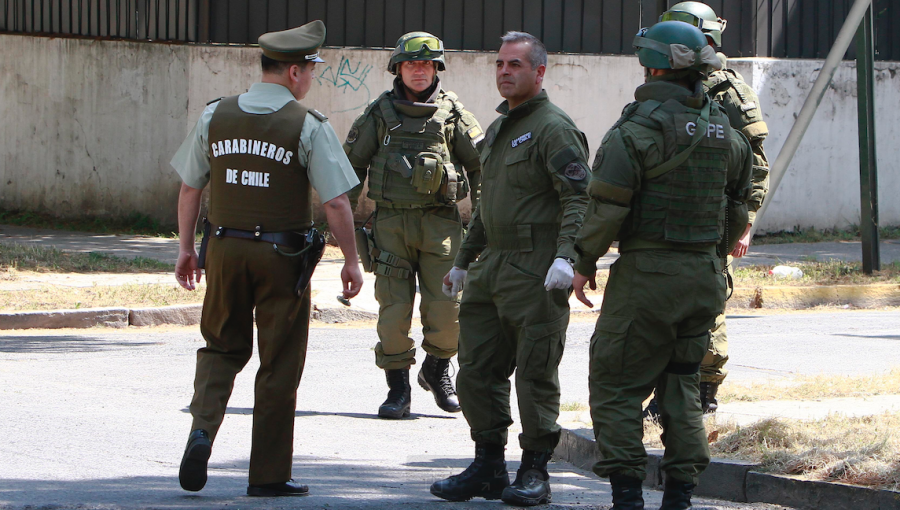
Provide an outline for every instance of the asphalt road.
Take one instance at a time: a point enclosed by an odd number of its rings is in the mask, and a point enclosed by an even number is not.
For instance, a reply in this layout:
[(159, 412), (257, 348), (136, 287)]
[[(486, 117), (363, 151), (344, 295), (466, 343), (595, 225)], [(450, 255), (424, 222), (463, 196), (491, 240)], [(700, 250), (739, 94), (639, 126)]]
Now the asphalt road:
[[(238, 378), (227, 416), (214, 448), (208, 487), (196, 495), (179, 490), (177, 479), (178, 465), (191, 422), (187, 408), (192, 392), (194, 351), (203, 344), (197, 328), (5, 332), (0, 342), (0, 508), (131, 508), (434, 508), (439, 503), (426, 490), (433, 480), (461, 471), (471, 459), (473, 449), (463, 417), (440, 412), (428, 394), (415, 387), (412, 419), (395, 422), (376, 419), (375, 413), (386, 392), (382, 371), (375, 369), (372, 348), (377, 338), (372, 328), (331, 327), (312, 330), (307, 367), (299, 390), (296, 427), (294, 476), (310, 485), (312, 495), (287, 501), (245, 498), (255, 359)], [(804, 373), (873, 373), (900, 365), (896, 347), (900, 334), (896, 313), (841, 311), (733, 318), (729, 324), (733, 345), (732, 378), (750, 380)], [(559, 508), (605, 508), (610, 505), (609, 484), (563, 462), (552, 465), (554, 499)], [(573, 322), (561, 370), (564, 402), (587, 402), (587, 349), (592, 322)], [(777, 507), (698, 501), (696, 509), (769, 509)], [(520, 455), (513, 427), (508, 455), (512, 472)], [(480, 501), (445, 508), (504, 508), (503, 504)], [(658, 506), (659, 492), (647, 492), (648, 508)]]

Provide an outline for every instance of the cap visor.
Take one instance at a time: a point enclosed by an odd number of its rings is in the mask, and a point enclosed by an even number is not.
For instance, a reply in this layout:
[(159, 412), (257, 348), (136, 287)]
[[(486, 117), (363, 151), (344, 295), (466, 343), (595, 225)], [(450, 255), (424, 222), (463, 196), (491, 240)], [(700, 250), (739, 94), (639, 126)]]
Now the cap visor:
[(308, 62), (323, 63), (325, 62), (321, 57), (317, 56), (314, 59), (308, 60)]

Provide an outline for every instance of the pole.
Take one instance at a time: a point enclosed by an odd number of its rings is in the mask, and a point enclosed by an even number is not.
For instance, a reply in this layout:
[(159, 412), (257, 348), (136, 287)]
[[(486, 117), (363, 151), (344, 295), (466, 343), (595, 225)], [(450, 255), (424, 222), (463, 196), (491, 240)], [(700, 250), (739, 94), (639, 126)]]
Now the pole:
[(856, 0), (849, 12), (846, 20), (840, 31), (810, 92), (785, 142), (783, 147), (770, 170), (770, 181), (768, 195), (761, 208), (757, 213), (756, 221), (751, 230), (751, 238), (771, 202), (771, 198), (777, 189), (792, 160), (801, 141), (806, 132), (823, 97), (844, 55), (853, 41), (857, 30), (873, 0)]
[(858, 28), (857, 42), (858, 123), (859, 129), (859, 150), (861, 205), (860, 227), (862, 250), (862, 260), (863, 272), (870, 275), (876, 270), (881, 270), (878, 225), (879, 221), (878, 206), (876, 144), (876, 134), (874, 114), (874, 61), (873, 14), (871, 5)]

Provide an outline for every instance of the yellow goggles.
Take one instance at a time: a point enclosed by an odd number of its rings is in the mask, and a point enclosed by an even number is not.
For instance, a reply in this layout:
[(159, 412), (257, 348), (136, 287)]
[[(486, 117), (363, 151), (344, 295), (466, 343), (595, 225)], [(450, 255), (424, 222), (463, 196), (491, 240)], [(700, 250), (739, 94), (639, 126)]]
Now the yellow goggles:
[(726, 20), (719, 18), (714, 22), (705, 20), (687, 12), (677, 11), (668, 11), (659, 17), (659, 22), (670, 21), (678, 21), (688, 23), (705, 31), (724, 31), (727, 23)]
[(417, 54), (423, 51), (436, 52), (443, 52), (444, 49), (442, 41), (434, 37), (422, 36), (411, 38), (404, 42), (402, 50), (407, 54)]

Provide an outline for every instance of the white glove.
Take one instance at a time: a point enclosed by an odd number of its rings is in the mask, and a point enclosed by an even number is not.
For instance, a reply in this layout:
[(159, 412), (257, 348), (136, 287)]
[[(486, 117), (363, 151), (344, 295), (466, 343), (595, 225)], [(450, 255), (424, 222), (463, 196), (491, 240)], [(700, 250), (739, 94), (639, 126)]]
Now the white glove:
[(548, 272), (544, 282), (544, 286), (547, 291), (555, 289), (567, 289), (572, 286), (574, 275), (574, 270), (571, 263), (561, 258), (556, 258)]
[(444, 278), (444, 282), (442, 286), (442, 290), (444, 294), (453, 299), (457, 298), (459, 293), (463, 290), (467, 276), (467, 270), (462, 269), (454, 266)]

